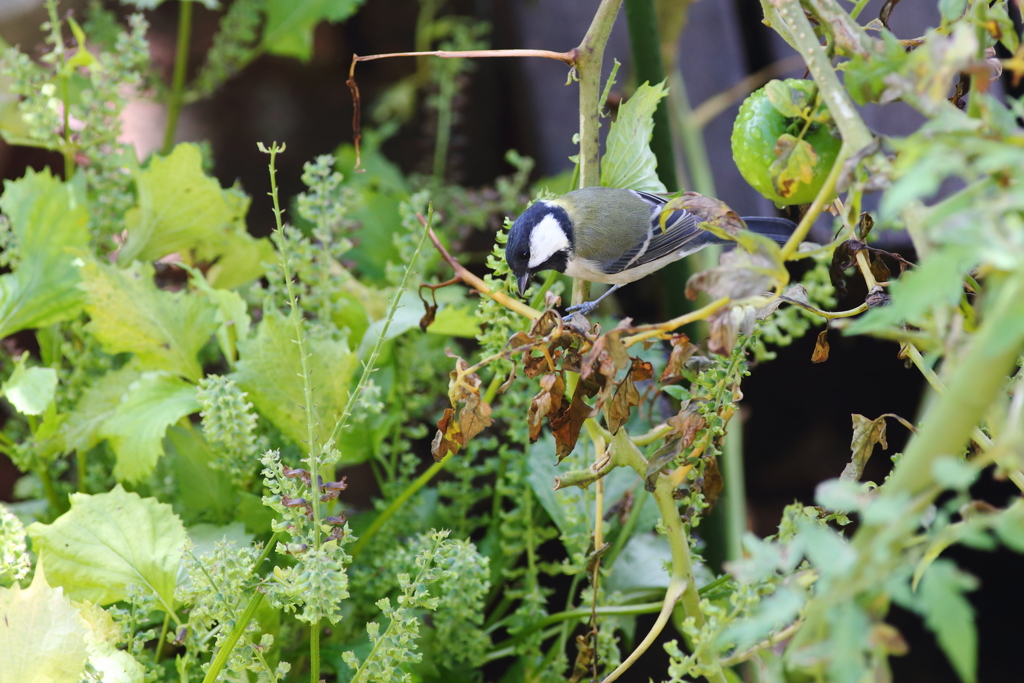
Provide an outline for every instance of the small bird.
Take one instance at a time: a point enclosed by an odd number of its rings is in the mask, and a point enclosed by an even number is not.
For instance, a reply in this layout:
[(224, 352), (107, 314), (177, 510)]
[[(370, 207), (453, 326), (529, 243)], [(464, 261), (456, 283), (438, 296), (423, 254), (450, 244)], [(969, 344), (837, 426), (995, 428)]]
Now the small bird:
[[(598, 299), (568, 308), (568, 312), (585, 316), (592, 312), (600, 301), (623, 285), (635, 281), (707, 246), (727, 242), (711, 233), (698, 227), (701, 218), (684, 209), (676, 210), (667, 218), (664, 231), (660, 224), (660, 215), (669, 198), (647, 192), (615, 188), (591, 187), (574, 191), (552, 200), (539, 200), (519, 216), (511, 228), (505, 250), (506, 260), (517, 280), (520, 296), (525, 292), (533, 275), (543, 270), (555, 270), (575, 278), (614, 285)], [(750, 230), (784, 243), (797, 226), (785, 218), (768, 217), (743, 218)]]

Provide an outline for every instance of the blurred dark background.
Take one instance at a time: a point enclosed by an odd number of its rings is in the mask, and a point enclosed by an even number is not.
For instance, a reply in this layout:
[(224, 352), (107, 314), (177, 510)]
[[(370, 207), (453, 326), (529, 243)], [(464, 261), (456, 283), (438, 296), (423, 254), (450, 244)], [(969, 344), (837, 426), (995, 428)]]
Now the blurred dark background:
[[(266, 158), (256, 149), (256, 141), (286, 141), (289, 152), (279, 158), (279, 181), (284, 197), (299, 192), (302, 163), (352, 140), (352, 101), (345, 83), (351, 55), (412, 50), (420, 3), (415, 0), (370, 0), (345, 24), (318, 26), (310, 62), (262, 55), (209, 100), (185, 108), (178, 129), (179, 140), (209, 140), (215, 162), (213, 171), (225, 186), (238, 181), (254, 199), (248, 219), (253, 234), (268, 235), (273, 221), (266, 192)], [(852, 412), (873, 418), (889, 411), (913, 420), (921, 402), (924, 380), (897, 358), (898, 345), (832, 333), (830, 360), (812, 366), (813, 332), (753, 372), (743, 385), (746, 477), (751, 529), (762, 536), (774, 532), (783, 506), (796, 500), (811, 504), (816, 483), (839, 474), (848, 460)], [(571, 168), (572, 137), (578, 128), (576, 85), (566, 86), (566, 66), (550, 60), (480, 59), (455, 101), (457, 116), (445, 179), (471, 187), (485, 186), (513, 170), (504, 160), (505, 150), (514, 149), (536, 160), (535, 178), (553, 176)], [(700, 0), (691, 4), (678, 47), (678, 68), (693, 108), (752, 74), (775, 65), (773, 77), (801, 77), (804, 69), (791, 59), (793, 51), (761, 22), (760, 6), (752, 0)], [(980, 629), (980, 681), (1024, 681), (1014, 648), (1024, 635), (1019, 616), (1024, 608), (1024, 558), (1001, 549), (990, 554), (961, 548), (949, 554), (982, 582), (973, 597)], [(584, 34), (599, 0), (448, 0), (441, 11), (491, 23), (490, 47), (565, 50), (577, 45)], [(774, 206), (745, 184), (732, 161), (729, 138), (740, 97), (709, 121), (703, 131), (716, 194), (742, 215), (778, 213)], [(915, 616), (896, 610), (891, 619), (910, 642), (910, 655), (892, 660), (896, 681), (957, 681), (946, 659)], [(430, 173), (434, 121), (421, 102), (416, 115), (383, 145), (384, 153), (405, 171)], [(40, 43), (41, 1), (0, 0), (0, 38), (27, 49)], [(165, 114), (162, 106), (139, 99), (126, 112), (126, 135), (145, 156), (160, 145)], [(368, 109), (387, 88), (415, 71), (413, 59), (391, 59), (360, 64), (357, 75)], [(177, 3), (167, 2), (149, 14), (153, 58), (169, 79), (177, 20)], [(900, 38), (916, 37), (939, 23), (935, 1), (905, 0), (893, 10), (889, 25)], [(916, 129), (922, 119), (906, 106), (865, 107), (865, 122), (882, 135), (904, 135)], [(634, 86), (625, 16), (621, 12), (606, 51), (606, 74), (614, 57), (623, 64), (612, 98), (628, 95)], [(58, 166), (58, 159), (32, 149), (10, 147), (0, 141), (0, 177), (19, 178), (27, 167)], [(213, 39), (220, 15), (196, 3), (190, 64), (194, 72)], [(876, 454), (865, 477), (881, 480), (890, 455), (901, 450), (908, 434), (902, 427), (890, 426), (888, 453)], [(657, 279), (625, 289), (620, 300), (624, 310), (653, 310), (646, 299), (656, 295)], [(1011, 485), (983, 477), (974, 494), (1001, 506), (1015, 492)], [(909, 242), (897, 233), (885, 233), (882, 243), (914, 260)], [(8, 462), (0, 475), (0, 498), (10, 499), (14, 476)], [(816, 241), (828, 241), (832, 220), (826, 215), (815, 228)], [(839, 308), (851, 308), (862, 302), (865, 292), (853, 287)], [(657, 653), (645, 661), (654, 677), (665, 671)], [(876, 17), (884, 0), (871, 0), (861, 19)], [(682, 150), (676, 145), (682, 183), (687, 186)], [(62, 3), (82, 15), (85, 2)], [(109, 1), (106, 6), (126, 15), (127, 9)], [(1009, 80), (994, 85), (1009, 91)]]

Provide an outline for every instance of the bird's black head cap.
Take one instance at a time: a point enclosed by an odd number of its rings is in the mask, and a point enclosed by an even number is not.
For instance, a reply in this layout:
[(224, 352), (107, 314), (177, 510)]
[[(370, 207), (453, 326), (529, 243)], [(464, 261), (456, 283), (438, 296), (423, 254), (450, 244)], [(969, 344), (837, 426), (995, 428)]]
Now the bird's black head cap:
[(554, 270), (564, 272), (569, 254), (565, 250), (557, 251), (545, 261), (531, 268), (529, 264), (532, 258), (532, 236), (535, 228), (546, 218), (552, 216), (562, 228), (572, 250), (574, 239), (572, 224), (565, 209), (555, 204), (542, 200), (535, 203), (520, 215), (511, 228), (505, 250), (506, 261), (516, 278), (521, 296), (528, 287), (530, 278), (534, 273), (546, 270)]

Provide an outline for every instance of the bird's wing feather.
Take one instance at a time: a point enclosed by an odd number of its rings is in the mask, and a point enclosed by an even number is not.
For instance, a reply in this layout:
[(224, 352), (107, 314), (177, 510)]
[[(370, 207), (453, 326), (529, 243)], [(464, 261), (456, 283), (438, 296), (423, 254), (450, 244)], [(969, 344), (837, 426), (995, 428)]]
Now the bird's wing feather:
[(682, 255), (695, 251), (715, 241), (713, 235), (697, 227), (697, 217), (685, 210), (678, 210), (671, 213), (667, 218), (664, 232), (660, 225), (660, 215), (661, 209), (667, 201), (666, 197), (636, 190), (637, 195), (651, 206), (651, 219), (648, 232), (626, 253), (619, 257), (601, 264), (602, 270), (608, 274), (620, 273), (675, 253)]

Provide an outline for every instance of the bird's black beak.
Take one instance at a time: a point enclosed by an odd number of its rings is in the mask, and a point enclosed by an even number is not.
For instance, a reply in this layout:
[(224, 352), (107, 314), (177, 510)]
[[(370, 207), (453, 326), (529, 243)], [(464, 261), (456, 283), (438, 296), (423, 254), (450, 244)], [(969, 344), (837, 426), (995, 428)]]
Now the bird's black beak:
[(531, 274), (528, 270), (526, 272), (518, 276), (517, 279), (520, 297), (524, 295), (530, 284)]

